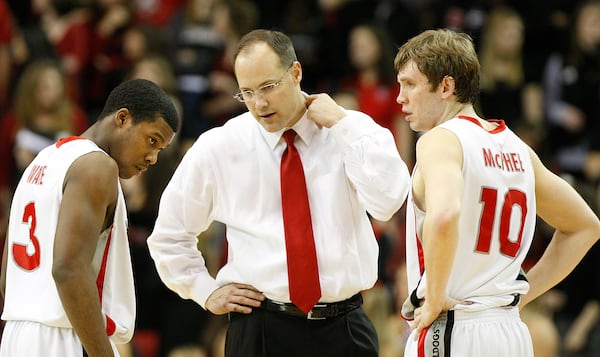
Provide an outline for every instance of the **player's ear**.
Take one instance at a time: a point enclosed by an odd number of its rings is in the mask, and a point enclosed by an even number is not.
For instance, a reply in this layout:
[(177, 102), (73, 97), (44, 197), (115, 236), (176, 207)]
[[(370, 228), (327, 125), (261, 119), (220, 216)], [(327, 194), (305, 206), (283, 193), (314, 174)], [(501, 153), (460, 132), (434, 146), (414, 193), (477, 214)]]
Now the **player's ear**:
[(115, 114), (114, 118), (116, 125), (120, 128), (125, 127), (132, 122), (130, 111), (126, 108), (120, 108)]
[(442, 88), (442, 93), (446, 96), (451, 96), (449, 95), (455, 94), (455, 81), (454, 77), (447, 75), (445, 76), (444, 76), (440, 84), (441, 90)]

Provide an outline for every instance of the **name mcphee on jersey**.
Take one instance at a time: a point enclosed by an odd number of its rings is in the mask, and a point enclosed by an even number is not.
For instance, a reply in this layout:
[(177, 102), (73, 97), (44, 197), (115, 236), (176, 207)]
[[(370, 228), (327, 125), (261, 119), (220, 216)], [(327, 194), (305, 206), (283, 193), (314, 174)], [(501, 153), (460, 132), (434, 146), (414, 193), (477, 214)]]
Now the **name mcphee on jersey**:
[(523, 165), (521, 158), (519, 153), (511, 152), (506, 153), (500, 152), (493, 153), (491, 149), (487, 148), (482, 148), (484, 164), (487, 167), (491, 167), (500, 169), (505, 171), (512, 172), (524, 172)]

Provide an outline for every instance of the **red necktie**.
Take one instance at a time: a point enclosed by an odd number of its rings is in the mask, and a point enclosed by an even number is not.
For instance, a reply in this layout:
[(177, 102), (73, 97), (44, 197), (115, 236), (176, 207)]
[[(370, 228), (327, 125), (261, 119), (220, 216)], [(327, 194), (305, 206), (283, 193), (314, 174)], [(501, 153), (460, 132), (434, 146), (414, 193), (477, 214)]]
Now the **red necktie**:
[(287, 256), (289, 289), (291, 302), (307, 314), (318, 301), (321, 295), (316, 254), (305, 178), (300, 156), (294, 145), (294, 140), (297, 132), (288, 129), (283, 135), (287, 145), (281, 160), (281, 184), (282, 206)]

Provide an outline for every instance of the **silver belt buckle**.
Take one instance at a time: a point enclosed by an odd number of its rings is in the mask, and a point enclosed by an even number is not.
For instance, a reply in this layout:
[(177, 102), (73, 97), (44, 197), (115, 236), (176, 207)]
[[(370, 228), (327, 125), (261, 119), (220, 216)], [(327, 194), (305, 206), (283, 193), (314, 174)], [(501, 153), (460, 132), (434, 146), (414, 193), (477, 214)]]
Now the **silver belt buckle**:
[(324, 304), (318, 304), (314, 305), (313, 309), (310, 310), (307, 315), (307, 319), (310, 320), (323, 320), (327, 318), (325, 317), (314, 317), (313, 314), (313, 310), (316, 308), (322, 307), (326, 307), (328, 305)]

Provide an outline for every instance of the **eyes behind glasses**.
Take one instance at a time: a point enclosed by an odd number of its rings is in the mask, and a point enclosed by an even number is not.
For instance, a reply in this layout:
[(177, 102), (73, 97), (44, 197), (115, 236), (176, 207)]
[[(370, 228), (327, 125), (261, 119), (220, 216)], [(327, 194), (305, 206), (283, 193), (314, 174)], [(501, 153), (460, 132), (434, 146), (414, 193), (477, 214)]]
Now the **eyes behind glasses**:
[(282, 82), (283, 78), (276, 82), (266, 84), (255, 91), (249, 90), (244, 90), (237, 93), (232, 96), (240, 102), (250, 101), (254, 99), (257, 94), (263, 97), (267, 96), (277, 88)]
[(282, 75), (278, 81), (266, 84), (254, 91), (252, 90), (243, 90), (233, 95), (233, 97), (240, 102), (244, 102), (251, 101), (255, 99), (256, 95), (260, 95), (262, 97), (268, 96), (269, 94), (273, 93), (275, 89), (281, 85), (284, 78), (293, 64), (293, 61), (292, 63)]

